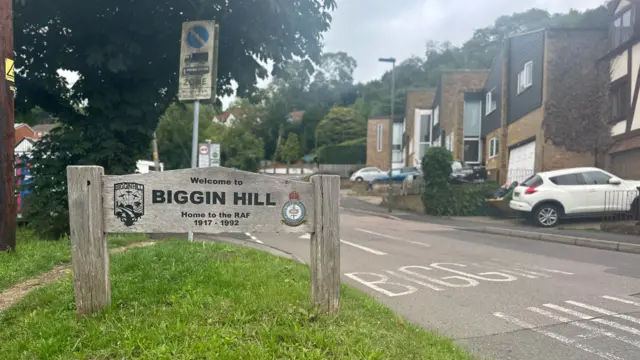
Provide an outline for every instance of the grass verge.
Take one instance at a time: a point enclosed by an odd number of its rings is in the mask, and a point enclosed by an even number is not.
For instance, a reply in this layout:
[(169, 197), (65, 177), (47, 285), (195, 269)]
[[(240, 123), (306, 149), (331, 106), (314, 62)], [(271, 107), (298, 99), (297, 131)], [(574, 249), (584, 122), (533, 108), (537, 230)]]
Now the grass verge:
[[(71, 252), (70, 241), (68, 237), (55, 241), (44, 241), (37, 238), (33, 231), (27, 228), (19, 228), (17, 232), (17, 249), (15, 253), (6, 253), (0, 252), (0, 290), (3, 290), (26, 279), (51, 269), (56, 265), (70, 263), (71, 259)], [(142, 234), (134, 234), (130, 235), (110, 235), (108, 241), (108, 246), (112, 248), (126, 245), (130, 243), (144, 241), (147, 237)]]
[(432, 359), (470, 359), (469, 355), (447, 340), (407, 323), (371, 298), (343, 285), (342, 310), (337, 316), (318, 316), (309, 305), (309, 274), (306, 266), (253, 250), (217, 244), (194, 244), (176, 241), (167, 241), (151, 247), (133, 249), (112, 257), (112, 306), (103, 312), (88, 318), (75, 319), (72, 281), (70, 277), (31, 293), (20, 303), (0, 315), (3, 358), (12, 359), (132, 359), (323, 359)]

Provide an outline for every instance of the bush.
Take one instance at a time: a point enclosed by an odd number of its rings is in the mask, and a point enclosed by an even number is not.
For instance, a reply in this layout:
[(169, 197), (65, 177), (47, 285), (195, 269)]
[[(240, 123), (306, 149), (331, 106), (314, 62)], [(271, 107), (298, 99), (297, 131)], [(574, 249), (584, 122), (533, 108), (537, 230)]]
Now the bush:
[(425, 209), (426, 214), (438, 216), (474, 216), (487, 214), (486, 198), (487, 200), (495, 190), (496, 185), (493, 183), (488, 183), (457, 185), (453, 185), (449, 182), (452, 170), (451, 166), (453, 159), (451, 152), (443, 148), (437, 147), (429, 148), (422, 161), (422, 169), (424, 176), (424, 187), (422, 193), (422, 199)]
[(366, 163), (366, 138), (351, 140), (337, 145), (323, 146), (318, 151), (318, 163), (323, 164), (362, 164)]

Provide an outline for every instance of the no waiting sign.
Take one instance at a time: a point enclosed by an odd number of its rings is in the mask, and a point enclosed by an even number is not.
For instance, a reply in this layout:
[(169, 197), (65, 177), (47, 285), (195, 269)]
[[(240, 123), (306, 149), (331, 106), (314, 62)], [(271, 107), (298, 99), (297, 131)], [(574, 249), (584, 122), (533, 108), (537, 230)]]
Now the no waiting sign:
[(208, 100), (212, 98), (216, 80), (217, 60), (218, 28), (214, 21), (193, 21), (183, 23), (182, 29), (178, 97), (180, 101), (199, 100)]

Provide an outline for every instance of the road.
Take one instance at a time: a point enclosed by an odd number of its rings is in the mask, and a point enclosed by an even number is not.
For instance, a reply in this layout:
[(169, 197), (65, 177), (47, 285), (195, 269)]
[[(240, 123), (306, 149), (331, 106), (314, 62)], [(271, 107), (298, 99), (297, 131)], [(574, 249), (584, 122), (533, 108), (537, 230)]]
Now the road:
[[(475, 354), (488, 359), (565, 360), (594, 360), (598, 359), (625, 360), (640, 359), (640, 256), (501, 236), (460, 231), (446, 226), (402, 220), (396, 220), (342, 210), (341, 219), (341, 269), (343, 281), (372, 295), (401, 315), (427, 329), (435, 330), (454, 339)], [(294, 254), (309, 262), (309, 235), (249, 234), (249, 238)]]

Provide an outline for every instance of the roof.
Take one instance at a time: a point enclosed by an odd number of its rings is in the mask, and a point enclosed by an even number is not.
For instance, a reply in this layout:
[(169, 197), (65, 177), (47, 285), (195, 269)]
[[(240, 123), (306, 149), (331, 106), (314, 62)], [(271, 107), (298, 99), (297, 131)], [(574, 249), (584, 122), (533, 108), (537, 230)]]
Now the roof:
[(222, 114), (216, 116), (217, 119), (222, 122), (226, 122), (228, 119), (230, 115), (232, 115), (237, 118), (241, 116), (245, 113), (244, 112), (241, 108), (235, 108), (231, 110), (223, 112)]
[(289, 113), (289, 118), (293, 121), (301, 121), (304, 115), (305, 111), (293, 111)]
[(25, 141), (27, 141), (31, 143), (32, 145), (36, 143), (38, 140), (37, 138), (27, 137), (23, 137), (17, 144), (16, 143), (14, 147), (18, 147), (19, 145)]
[(36, 133), (47, 133), (54, 129), (54, 128), (58, 126), (58, 124), (40, 124), (32, 127), (33, 131)]

